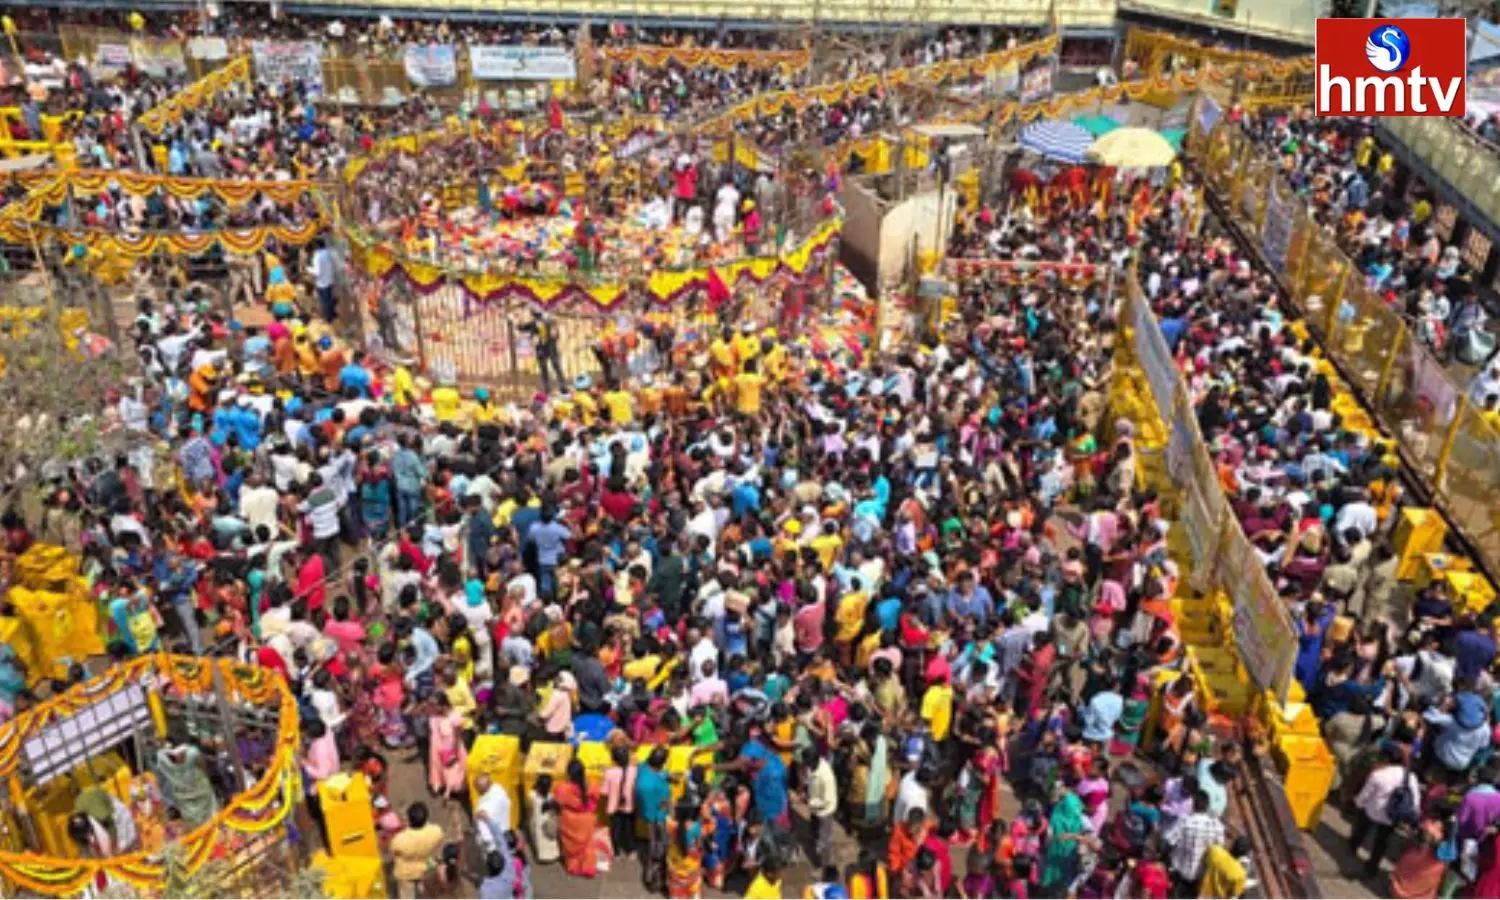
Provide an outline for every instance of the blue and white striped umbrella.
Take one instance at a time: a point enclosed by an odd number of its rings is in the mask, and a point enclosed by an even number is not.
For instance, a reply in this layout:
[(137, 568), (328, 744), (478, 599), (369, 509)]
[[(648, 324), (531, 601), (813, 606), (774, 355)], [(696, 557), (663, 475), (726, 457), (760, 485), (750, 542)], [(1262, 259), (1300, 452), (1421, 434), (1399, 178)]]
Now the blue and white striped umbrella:
[(1087, 150), (1093, 145), (1095, 139), (1086, 128), (1069, 121), (1045, 120), (1032, 123), (1023, 130), (1018, 141), (1021, 147), (1049, 159), (1071, 163), (1085, 162)]

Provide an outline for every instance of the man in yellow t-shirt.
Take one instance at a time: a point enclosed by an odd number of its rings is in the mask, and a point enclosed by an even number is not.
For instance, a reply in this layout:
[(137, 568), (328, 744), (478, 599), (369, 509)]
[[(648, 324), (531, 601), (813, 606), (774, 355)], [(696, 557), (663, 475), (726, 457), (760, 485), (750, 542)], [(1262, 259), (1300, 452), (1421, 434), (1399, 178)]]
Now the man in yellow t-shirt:
[(421, 896), (425, 891), (427, 878), (438, 862), (439, 851), (445, 840), (445, 834), (441, 826), (429, 822), (429, 812), (425, 804), (418, 802), (407, 808), (407, 826), (392, 838), (389, 847), (394, 862), (392, 874), (397, 883), (397, 895), (403, 898)]
[(393, 374), (391, 382), (391, 392), (393, 401), (397, 407), (404, 408), (411, 405), (415, 400), (415, 380), (409, 369), (404, 366), (398, 366)]
[(732, 374), (735, 368), (735, 358), (733, 341), (729, 333), (726, 329), (710, 344), (709, 351), (711, 371), (715, 377), (726, 377)]
[(574, 391), (569, 398), (582, 424), (587, 427), (593, 426), (597, 418), (599, 409), (597, 402), (591, 393), (592, 385), (592, 379), (586, 375), (580, 375), (575, 380)]
[(737, 361), (743, 368), (759, 355), (761, 347), (759, 338), (756, 334), (754, 324), (746, 321), (742, 326), (742, 333), (735, 341), (734, 350)]
[(1375, 143), (1374, 138), (1369, 135), (1365, 135), (1357, 144), (1355, 152), (1355, 162), (1358, 167), (1363, 168), (1368, 166), (1374, 149)]
[(831, 570), (838, 555), (845, 542), (838, 531), (838, 524), (833, 521), (824, 521), (823, 526), (823, 533), (812, 539), (810, 543), (811, 548), (816, 552), (825, 571)]
[(756, 416), (761, 412), (764, 378), (757, 370), (756, 360), (752, 359), (745, 362), (745, 370), (734, 378), (735, 409), (740, 413), (748, 416)]
[(633, 420), (633, 398), (629, 391), (619, 388), (605, 392), (602, 396), (603, 404), (608, 411), (611, 422), (620, 425), (629, 425)]
[(637, 392), (636, 401), (642, 414), (649, 415), (662, 412), (663, 406), (663, 396), (661, 390), (656, 387), (654, 377), (649, 374), (642, 376), (640, 387)]
[(661, 665), (661, 657), (656, 654), (648, 654), (623, 664), (622, 674), (627, 684), (631, 684), (638, 680), (648, 682), (656, 675)]
[(836, 641), (841, 644), (850, 644), (858, 637), (863, 626), (870, 595), (861, 589), (857, 578), (851, 583), (854, 589), (840, 598), (835, 614), (835, 620), (837, 628)]
[(1235, 845), (1228, 849), (1216, 843), (1205, 852), (1199, 898), (1215, 898), (1219, 900), (1235, 900), (1243, 895), (1246, 889), (1248, 872), (1238, 857), (1250, 855), (1249, 839), (1243, 836), (1235, 837)]
[(935, 682), (928, 687), (922, 698), (920, 710), (920, 717), (928, 723), (934, 741), (939, 742), (945, 739), (951, 726), (953, 698), (953, 690), (945, 680)]
[(434, 389), (431, 393), (432, 408), (434, 416), (438, 422), (452, 422), (457, 420), (462, 398), (458, 390), (451, 385), (444, 385)]
[(782, 345), (769, 338), (762, 338), (763, 368), (766, 376), (776, 381), (784, 381), (788, 375), (789, 365), (788, 354)]
[(762, 863), (758, 873), (749, 886), (744, 896), (744, 900), (782, 900), (782, 875), (778, 860), (769, 860)]

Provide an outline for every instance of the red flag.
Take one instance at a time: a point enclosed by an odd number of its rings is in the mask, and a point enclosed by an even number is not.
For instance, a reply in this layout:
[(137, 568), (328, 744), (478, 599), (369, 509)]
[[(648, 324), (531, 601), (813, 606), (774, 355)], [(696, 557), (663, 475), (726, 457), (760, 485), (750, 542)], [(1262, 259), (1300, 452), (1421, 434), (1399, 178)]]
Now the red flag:
[(548, 118), (549, 128), (554, 131), (559, 131), (563, 129), (564, 121), (562, 108), (555, 98), (550, 98), (548, 106)]
[(716, 310), (731, 299), (731, 293), (728, 286), (714, 267), (709, 267), (707, 289), (708, 299), (711, 309)]

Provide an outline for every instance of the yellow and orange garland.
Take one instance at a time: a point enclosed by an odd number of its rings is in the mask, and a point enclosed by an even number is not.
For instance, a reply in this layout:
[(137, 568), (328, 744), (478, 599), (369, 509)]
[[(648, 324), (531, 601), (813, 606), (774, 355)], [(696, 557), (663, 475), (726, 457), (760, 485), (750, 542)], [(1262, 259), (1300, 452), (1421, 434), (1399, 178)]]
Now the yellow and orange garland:
[(780, 69), (789, 74), (807, 68), (812, 54), (806, 49), (788, 50), (716, 49), (696, 47), (676, 47), (640, 45), (628, 47), (606, 47), (600, 53), (609, 62), (617, 64), (637, 62), (647, 67), (660, 68), (672, 63), (688, 68), (707, 66), (722, 70), (730, 70), (742, 65), (753, 70)]
[(138, 118), (137, 123), (149, 132), (156, 134), (181, 122), (187, 112), (199, 109), (233, 85), (250, 82), (252, 72), (250, 56), (239, 56), (170, 97)]
[[(298, 759), (300, 735), (297, 707), (284, 681), (271, 671), (233, 661), (156, 654), (127, 662), (23, 713), (0, 728), (0, 777), (16, 778), (22, 745), (42, 728), (63, 719), (134, 680), (153, 674), (160, 689), (183, 694), (202, 694), (213, 690), (213, 670), (217, 667), (227, 693), (255, 705), (278, 704), (279, 727), (273, 757), (264, 775), (247, 791), (235, 797), (213, 819), (181, 838), (187, 870), (194, 871), (225, 850), (232, 835), (259, 835), (278, 827), (295, 811), (302, 784)], [(30, 853), (0, 853), (0, 877), (22, 890), (52, 896), (76, 895), (100, 878), (125, 882), (144, 894), (161, 893), (164, 871), (160, 857), (143, 851), (104, 859), (65, 859)]]

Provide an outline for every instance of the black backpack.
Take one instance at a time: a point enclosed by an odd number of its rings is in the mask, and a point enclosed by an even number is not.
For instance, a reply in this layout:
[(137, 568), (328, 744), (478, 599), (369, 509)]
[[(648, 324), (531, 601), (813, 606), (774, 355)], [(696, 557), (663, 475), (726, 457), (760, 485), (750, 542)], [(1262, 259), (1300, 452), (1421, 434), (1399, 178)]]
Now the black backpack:
[(1411, 774), (1409, 769), (1403, 768), (1401, 781), (1386, 799), (1384, 813), (1392, 826), (1414, 826), (1420, 821), (1419, 801), (1416, 790), (1411, 783)]

